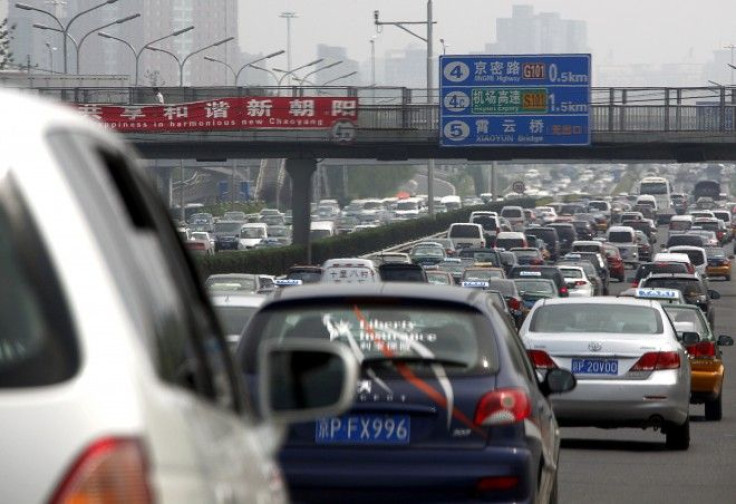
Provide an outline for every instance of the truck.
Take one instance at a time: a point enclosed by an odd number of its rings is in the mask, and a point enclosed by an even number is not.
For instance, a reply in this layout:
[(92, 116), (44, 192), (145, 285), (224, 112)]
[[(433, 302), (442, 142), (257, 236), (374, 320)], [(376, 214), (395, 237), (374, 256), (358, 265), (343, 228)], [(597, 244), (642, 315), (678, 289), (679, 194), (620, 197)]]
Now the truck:
[(696, 203), (700, 198), (705, 197), (711, 198), (716, 202), (720, 197), (721, 190), (719, 182), (712, 180), (701, 180), (696, 183), (693, 190), (693, 199)]

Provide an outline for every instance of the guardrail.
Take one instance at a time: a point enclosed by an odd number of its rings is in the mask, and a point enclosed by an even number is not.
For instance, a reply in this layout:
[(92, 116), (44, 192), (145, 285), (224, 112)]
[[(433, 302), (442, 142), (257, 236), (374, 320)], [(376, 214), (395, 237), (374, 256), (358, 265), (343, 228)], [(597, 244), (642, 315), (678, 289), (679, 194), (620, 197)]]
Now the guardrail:
[[(636, 88), (592, 88), (590, 101), (592, 132), (701, 132), (736, 131), (736, 86), (713, 87), (670, 88), (666, 87)], [(177, 87), (161, 88), (167, 102), (173, 104), (228, 97), (259, 96), (336, 96), (357, 97), (360, 103), (359, 126), (367, 130), (411, 129), (426, 132), (431, 136), (437, 135), (439, 117), (438, 90), (432, 90), (428, 96), (426, 90), (397, 87), (331, 87), (199, 87), (183, 88)], [(27, 91), (73, 103), (91, 103), (117, 105), (157, 105), (152, 88), (140, 87), (114, 88), (58, 88), (32, 88)]]

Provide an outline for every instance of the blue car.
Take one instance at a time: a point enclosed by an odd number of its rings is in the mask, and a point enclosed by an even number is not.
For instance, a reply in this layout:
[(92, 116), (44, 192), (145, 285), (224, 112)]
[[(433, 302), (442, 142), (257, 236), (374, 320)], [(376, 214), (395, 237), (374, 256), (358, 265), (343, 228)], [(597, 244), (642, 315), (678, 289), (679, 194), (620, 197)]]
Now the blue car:
[(559, 369), (539, 383), (524, 348), (513, 327), (482, 290), (423, 284), (382, 283), (303, 286), (277, 291), (252, 318), (236, 354), (252, 393), (256, 392), (257, 348), (262, 341), (310, 338), (329, 340), (349, 347), (362, 367), (355, 404), (346, 414), (291, 426), (279, 457), (293, 502), (335, 503), (384, 502), (484, 502), (511, 503), (556, 502), (560, 433), (547, 396), (575, 388), (575, 379), (569, 371)]

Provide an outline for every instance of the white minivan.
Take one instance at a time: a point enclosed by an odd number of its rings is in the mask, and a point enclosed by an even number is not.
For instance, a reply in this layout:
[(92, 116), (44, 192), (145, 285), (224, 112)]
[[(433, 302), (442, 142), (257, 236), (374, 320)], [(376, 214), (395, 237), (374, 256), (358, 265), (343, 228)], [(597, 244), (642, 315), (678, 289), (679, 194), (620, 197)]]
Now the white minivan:
[(482, 225), (475, 223), (452, 223), (448, 229), (447, 236), (452, 241), (455, 248), (465, 248), (469, 247), (476, 248), (481, 248), (486, 246), (486, 242), (484, 234), (484, 230)]

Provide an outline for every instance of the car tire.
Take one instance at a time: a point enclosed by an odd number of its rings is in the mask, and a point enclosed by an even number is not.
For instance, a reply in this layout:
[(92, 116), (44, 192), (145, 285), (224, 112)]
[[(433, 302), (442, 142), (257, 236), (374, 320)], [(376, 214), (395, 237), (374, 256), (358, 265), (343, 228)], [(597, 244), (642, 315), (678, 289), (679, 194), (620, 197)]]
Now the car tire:
[(686, 420), (681, 426), (673, 423), (668, 423), (666, 431), (666, 447), (671, 450), (676, 450), (683, 451), (689, 449), (690, 439), (690, 422), (689, 417)]
[(722, 391), (717, 398), (711, 401), (707, 401), (704, 403), (705, 409), (705, 419), (709, 421), (720, 421), (722, 418)]
[(731, 275), (729, 274), (725, 276), (725, 281), (730, 281), (731, 279)]

